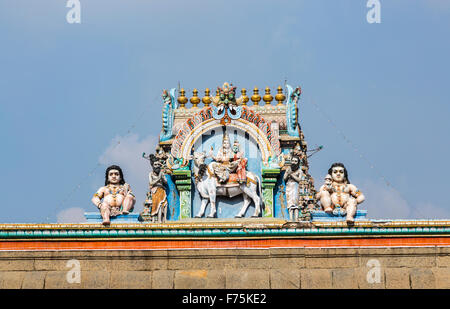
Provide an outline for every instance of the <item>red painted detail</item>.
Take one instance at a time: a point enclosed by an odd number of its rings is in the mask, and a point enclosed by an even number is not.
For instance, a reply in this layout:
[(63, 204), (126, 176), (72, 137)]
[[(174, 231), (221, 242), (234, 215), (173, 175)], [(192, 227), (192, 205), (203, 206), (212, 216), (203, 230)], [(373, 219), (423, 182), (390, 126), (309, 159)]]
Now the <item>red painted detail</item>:
[(118, 241), (112, 240), (96, 240), (82, 241), (76, 240), (70, 241), (66, 240), (50, 241), (35, 240), (31, 241), (0, 241), (0, 251), (15, 250), (146, 250), (179, 249), (227, 249), (250, 248), (269, 248), (282, 247), (286, 248), (307, 247), (403, 247), (407, 246), (411, 247), (432, 246), (450, 246), (450, 237), (393, 237), (391, 238), (360, 238), (306, 239), (247, 239), (225, 240), (122, 240)]

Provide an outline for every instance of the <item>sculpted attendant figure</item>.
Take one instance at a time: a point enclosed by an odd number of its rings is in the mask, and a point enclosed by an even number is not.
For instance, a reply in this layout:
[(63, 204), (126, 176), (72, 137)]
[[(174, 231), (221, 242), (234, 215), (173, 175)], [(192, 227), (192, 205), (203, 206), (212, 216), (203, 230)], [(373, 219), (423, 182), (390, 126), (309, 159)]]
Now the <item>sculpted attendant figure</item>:
[(99, 208), (103, 220), (102, 225), (110, 225), (110, 217), (114, 217), (121, 214), (127, 214), (132, 211), (135, 203), (135, 198), (129, 185), (125, 182), (121, 168), (115, 165), (112, 165), (106, 169), (105, 176), (105, 186), (100, 188), (94, 195), (92, 199), (92, 203)]
[(320, 194), (320, 201), (325, 212), (332, 213), (335, 207), (340, 207), (346, 214), (346, 219), (347, 223), (351, 224), (354, 222), (354, 218), (357, 209), (357, 205), (363, 202), (365, 198), (355, 185), (350, 184), (347, 171), (345, 167), (342, 163), (333, 163), (328, 172), (332, 180), (331, 185), (327, 184), (321, 187)]
[(243, 184), (246, 180), (246, 167), (248, 160), (240, 150), (240, 146), (239, 141), (235, 140), (232, 148), (233, 154), (231, 171), (229, 172), (236, 172), (238, 177), (238, 182)]
[(157, 221), (157, 222), (161, 223), (165, 222), (167, 211), (168, 202), (167, 201), (167, 197), (165, 189), (165, 185), (167, 185), (167, 181), (164, 173), (162, 169), (163, 165), (156, 155), (150, 154), (150, 161), (153, 171), (149, 175), (149, 193), (147, 194), (147, 198), (144, 204), (144, 212), (149, 212), (153, 222)]
[(300, 168), (300, 159), (296, 156), (292, 156), (291, 161), (291, 165), (287, 169), (284, 175), (284, 180), (286, 184), (286, 194), (287, 206), (289, 211), (290, 221), (298, 221), (299, 215), (299, 208), (300, 210), (299, 201), (299, 184), (302, 179), (302, 172)]

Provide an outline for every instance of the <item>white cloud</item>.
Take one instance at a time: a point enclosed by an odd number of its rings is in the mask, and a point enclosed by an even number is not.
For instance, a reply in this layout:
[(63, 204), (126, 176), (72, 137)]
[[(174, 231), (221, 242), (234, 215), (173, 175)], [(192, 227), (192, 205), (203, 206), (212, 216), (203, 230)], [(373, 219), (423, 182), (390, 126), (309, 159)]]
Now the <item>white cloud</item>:
[(450, 218), (450, 207), (446, 207), (443, 205), (436, 206), (429, 202), (423, 203), (413, 202), (407, 201), (405, 197), (397, 190), (382, 183), (367, 180), (355, 185), (357, 185), (366, 197), (365, 202), (360, 204), (359, 209), (368, 209), (368, 217), (374, 219), (446, 219)]
[(60, 223), (79, 223), (86, 222), (84, 215), (85, 210), (81, 208), (75, 207), (71, 208), (70, 208), (60, 211), (57, 215), (57, 222)]
[(108, 166), (113, 164), (118, 165), (122, 168), (126, 182), (129, 183), (136, 197), (135, 212), (141, 211), (142, 207), (142, 203), (144, 200), (148, 185), (148, 174), (151, 169), (148, 160), (142, 158), (142, 155), (145, 151), (146, 154), (153, 153), (158, 142), (158, 137), (150, 135), (142, 139), (141, 140), (137, 134), (132, 134), (125, 137), (117, 136), (111, 141), (110, 145), (99, 158), (100, 163)]

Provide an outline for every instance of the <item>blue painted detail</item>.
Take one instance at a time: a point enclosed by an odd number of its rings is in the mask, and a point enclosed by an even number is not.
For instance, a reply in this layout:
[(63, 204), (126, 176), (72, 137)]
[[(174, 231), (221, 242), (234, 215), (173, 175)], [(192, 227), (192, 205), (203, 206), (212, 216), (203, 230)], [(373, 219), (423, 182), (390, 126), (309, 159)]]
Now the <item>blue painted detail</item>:
[[(328, 214), (324, 211), (320, 211), (312, 210), (311, 213), (312, 221), (345, 221), (346, 217), (339, 212), (339, 215), (338, 213), (334, 214)], [(355, 220), (367, 220), (366, 215), (367, 217), (367, 210), (357, 210), (355, 217)]]
[(213, 105), (212, 108), (212, 112), (213, 118), (218, 120), (223, 118), (225, 115), (225, 110), (223, 109), (219, 115), (219, 111), (217, 107)]
[[(139, 222), (138, 220), (139, 214), (137, 213), (131, 213), (127, 215), (121, 215), (114, 217), (110, 217), (111, 223), (125, 223), (123, 222), (135, 223)], [(88, 223), (100, 223), (103, 221), (100, 213), (98, 212), (86, 212), (84, 215)]]
[(228, 114), (230, 118), (235, 120), (240, 118), (242, 113), (242, 108), (243, 107), (239, 106), (235, 108), (236, 113), (237, 114), (233, 115), (232, 114), (228, 109)]
[(174, 182), (174, 181), (170, 175), (166, 175), (167, 185), (166, 190), (168, 205), (167, 214), (167, 218), (165, 218), (169, 221), (174, 221), (179, 220), (180, 214), (180, 202), (179, 193)]
[[(261, 167), (262, 163), (261, 152), (256, 141), (245, 132), (239, 128), (236, 128), (229, 125), (225, 129), (225, 130), (233, 144), (236, 139), (240, 145), (245, 157), (248, 158), (247, 171), (250, 171), (256, 174), (261, 181)], [(216, 154), (222, 144), (223, 132), (221, 128), (216, 128), (203, 133), (202, 137), (195, 142), (193, 148), (194, 152), (203, 152), (208, 153), (212, 146), (214, 154)], [(216, 200), (217, 214), (217, 218), (233, 218), (239, 211), (243, 205), (243, 196), (240, 195), (233, 198), (218, 196)], [(192, 185), (191, 194), (192, 215), (194, 216), (200, 211), (201, 199), (198, 190)], [(254, 212), (254, 205), (252, 201), (244, 217), (250, 217)], [(207, 158), (205, 161), (206, 165), (212, 162), (212, 158)], [(209, 214), (210, 206), (208, 205), (205, 215)], [(193, 174), (193, 164), (191, 164), (192, 168), (192, 176)], [(192, 178), (192, 182), (194, 183), (194, 178)]]
[(299, 137), (299, 130), (297, 130), (297, 103), (299, 98), (299, 94), (289, 85), (286, 85), (288, 91), (287, 96), (286, 111), (287, 129), (288, 133), (290, 136)]
[(162, 130), (160, 134), (160, 141), (164, 141), (168, 140), (172, 138), (172, 131), (174, 119), (174, 110), (178, 108), (178, 106), (177, 101), (175, 97), (175, 93), (176, 89), (172, 88), (169, 92), (169, 97), (164, 100), (163, 115), (163, 120), (162, 118), (163, 123)]

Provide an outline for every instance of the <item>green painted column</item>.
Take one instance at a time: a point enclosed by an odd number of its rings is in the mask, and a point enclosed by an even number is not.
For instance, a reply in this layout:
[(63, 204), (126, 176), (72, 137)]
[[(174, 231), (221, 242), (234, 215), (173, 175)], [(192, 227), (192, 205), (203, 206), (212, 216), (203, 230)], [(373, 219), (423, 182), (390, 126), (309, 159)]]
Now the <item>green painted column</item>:
[(263, 199), (265, 207), (264, 210), (263, 217), (271, 218), (274, 217), (274, 194), (273, 190), (277, 182), (278, 177), (280, 173), (280, 169), (262, 169), (262, 177)]
[(174, 170), (172, 175), (175, 179), (175, 184), (179, 192), (180, 198), (180, 220), (192, 218), (191, 191), (191, 170)]

